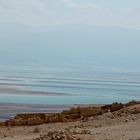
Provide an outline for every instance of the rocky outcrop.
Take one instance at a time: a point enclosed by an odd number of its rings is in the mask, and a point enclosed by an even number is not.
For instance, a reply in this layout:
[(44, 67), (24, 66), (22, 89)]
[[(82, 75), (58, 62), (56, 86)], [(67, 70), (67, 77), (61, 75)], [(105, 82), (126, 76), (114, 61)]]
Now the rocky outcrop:
[(19, 119), (10, 119), (9, 121), (8, 119), (5, 123), (6, 126), (23, 126), (27, 124), (27, 121)]
[(78, 107), (75, 107), (77, 108), (70, 108), (70, 110), (66, 110), (62, 111), (62, 114), (68, 114), (66, 115), (76, 114), (80, 114), (80, 109), (82, 108)]
[(60, 113), (51, 114), (50, 112), (50, 114), (46, 114), (45, 117), (45, 123), (49, 123), (62, 122), (66, 122), (67, 121), (64, 115)]
[(39, 125), (44, 123), (44, 120), (39, 117), (32, 117), (27, 120), (27, 125)]
[(0, 126), (6, 126), (6, 123), (4, 122), (0, 122)]
[(80, 108), (80, 115), (84, 117), (88, 117), (92, 116), (99, 115), (103, 114), (103, 109), (101, 108), (95, 107), (97, 108)]
[(105, 105), (100, 107), (103, 109), (104, 113), (112, 111), (109, 109), (111, 109), (111, 105)]
[(15, 120), (16, 119), (28, 120), (28, 119), (36, 117), (37, 114), (37, 118), (38, 116), (39, 118), (44, 120), (45, 118), (45, 113), (31, 113), (25, 114), (26, 113), (22, 114), (18, 114), (15, 116)]
[[(134, 105), (132, 106), (126, 107), (117, 111), (113, 112), (111, 117), (112, 119), (122, 117), (128, 118), (126, 117), (132, 115), (136, 114), (140, 114), (140, 104), (136, 105)], [(133, 117), (133, 119), (134, 119), (134, 118)], [(127, 122), (127, 119), (126, 120)]]
[(61, 113), (65, 116), (66, 119), (70, 120), (74, 119), (78, 119), (82, 117), (88, 117), (97, 115), (101, 115), (104, 111), (105, 110), (100, 107), (78, 107), (76, 108), (72, 108), (69, 110), (65, 110)]
[[(69, 110), (65, 110), (60, 113), (39, 113), (21, 114), (17, 114), (15, 117), (15, 118), (8, 120), (4, 122), (0, 122), (0, 126), (17, 126), (34, 125), (39, 125), (44, 123), (48, 123), (65, 122), (69, 122), (78, 120), (82, 120), (82, 118), (86, 118), (92, 116), (100, 115), (109, 111), (113, 112), (114, 113), (119, 110), (120, 110), (126, 106), (132, 106), (130, 105), (140, 104), (140, 102), (132, 101), (128, 103), (124, 105), (125, 104), (118, 103), (116, 102), (110, 105), (106, 105), (99, 107), (80, 107), (70, 108)], [(140, 109), (139, 108), (135, 108), (132, 110), (131, 108), (131, 112), (134, 114), (140, 113)]]
[(111, 112), (113, 112), (121, 109), (125, 107), (124, 106), (122, 103), (118, 103), (117, 102), (113, 103), (110, 107)]
[(11, 119), (11, 120), (6, 121), (6, 125), (9, 126), (14, 126), (15, 124), (15, 120)]
[(15, 126), (23, 126), (27, 124), (26, 120), (21, 120), (23, 119), (16, 120), (15, 118), (14, 122), (15, 120)]
[(126, 108), (127, 107), (134, 105), (140, 104), (140, 101), (137, 101), (133, 100), (125, 104)]
[(72, 108), (69, 110), (65, 110), (61, 112), (63, 113), (61, 113), (64, 117), (66, 120), (73, 120), (74, 119), (75, 120), (81, 117), (80, 110), (82, 108), (76, 107), (78, 108)]

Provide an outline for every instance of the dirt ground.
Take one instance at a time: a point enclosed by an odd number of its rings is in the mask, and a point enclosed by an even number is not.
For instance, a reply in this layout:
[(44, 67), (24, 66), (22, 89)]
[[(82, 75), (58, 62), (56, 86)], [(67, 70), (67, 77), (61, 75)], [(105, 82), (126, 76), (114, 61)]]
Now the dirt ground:
[[(39, 135), (44, 135), (51, 131), (62, 131), (66, 130), (73, 134), (75, 136), (81, 138), (81, 140), (140, 140), (140, 105), (135, 105), (124, 109), (120, 110), (113, 113), (109, 112), (102, 115), (86, 118), (88, 119), (83, 119), (79, 121), (66, 123), (53, 123), (40, 125), (36, 126), (10, 127), (0, 127), (0, 140), (32, 140), (41, 136)], [(132, 109), (133, 111), (135, 109), (136, 111), (132, 113)]]

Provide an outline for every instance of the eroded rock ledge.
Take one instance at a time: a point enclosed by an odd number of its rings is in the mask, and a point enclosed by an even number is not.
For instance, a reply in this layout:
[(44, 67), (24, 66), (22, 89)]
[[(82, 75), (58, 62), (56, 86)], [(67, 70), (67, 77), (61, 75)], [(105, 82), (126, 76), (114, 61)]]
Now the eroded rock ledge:
[(133, 105), (140, 104), (140, 101), (131, 101), (126, 104), (118, 103), (116, 102), (112, 104), (108, 105), (106, 105), (98, 107), (92, 106), (94, 107), (80, 107), (70, 108), (69, 110), (65, 110), (60, 113), (39, 113), (21, 114), (17, 114), (15, 117), (15, 118), (8, 120), (4, 122), (0, 122), (0, 126), (22, 126), (37, 125), (50, 123), (63, 122), (70, 122), (75, 121), (86, 118), (91, 116), (102, 115), (103, 113), (110, 112), (114, 112)]

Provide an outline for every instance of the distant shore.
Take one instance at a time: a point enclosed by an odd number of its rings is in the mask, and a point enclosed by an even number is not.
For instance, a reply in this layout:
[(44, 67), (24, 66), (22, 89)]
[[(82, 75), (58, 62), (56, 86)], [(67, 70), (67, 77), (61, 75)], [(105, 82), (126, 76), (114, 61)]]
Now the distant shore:
[(45, 112), (43, 113), (47, 112), (45, 113), (52, 112), (60, 112), (65, 109), (67, 109), (73, 106), (74, 105), (48, 105), (50, 104), (46, 105), (34, 104), (30, 104), (14, 103), (0, 103), (0, 121), (2, 120), (6, 120), (15, 116), (16, 114), (21, 113), (36, 113)]

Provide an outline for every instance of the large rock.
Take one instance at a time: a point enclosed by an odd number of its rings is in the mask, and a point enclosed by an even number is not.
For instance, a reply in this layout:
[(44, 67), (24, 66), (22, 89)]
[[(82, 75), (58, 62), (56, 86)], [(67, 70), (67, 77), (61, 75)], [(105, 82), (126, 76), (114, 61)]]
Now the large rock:
[(110, 108), (111, 112), (113, 112), (121, 109), (125, 107), (124, 106), (122, 103), (118, 103), (116, 102), (112, 104)]
[(75, 107), (77, 108), (70, 108), (70, 110), (66, 110), (62, 111), (61, 115), (62, 113), (63, 117), (64, 115), (65, 121), (67, 120), (68, 121), (70, 121), (80, 118), (80, 107)]
[(6, 122), (0, 122), (0, 126), (6, 126)]
[(45, 119), (45, 115), (47, 114), (44, 113), (31, 113), (27, 114), (17, 114), (15, 118), (16, 119), (27, 120), (31, 118), (38, 117), (41, 119)]
[(35, 117), (33, 118), (29, 118), (27, 121), (27, 125), (39, 125), (44, 123), (44, 120), (39, 118), (40, 117)]
[(65, 116), (66, 115), (64, 115), (60, 113), (58, 116), (59, 122), (67, 122), (68, 121)]
[(76, 114), (65, 115), (65, 117), (68, 121), (68, 119), (73, 120), (75, 120), (81, 117), (80, 114), (78, 114), (74, 113)]
[(135, 105), (140, 104), (140, 101), (137, 101), (133, 100), (125, 104), (126, 108), (127, 107)]
[(67, 122), (67, 120), (63, 114), (59, 113), (54, 113), (52, 114), (51, 112), (50, 114), (46, 114), (45, 119), (45, 123), (50, 123), (63, 122)]
[(14, 126), (15, 124), (15, 120), (11, 120), (13, 119), (6, 121), (7, 126)]
[(68, 115), (73, 114), (80, 114), (80, 108), (78, 107), (76, 108), (70, 108), (70, 110), (66, 110), (62, 111), (62, 114)]
[(100, 107), (102, 108), (104, 113), (109, 112), (110, 112), (111, 105), (105, 105)]
[(80, 115), (84, 117), (88, 117), (97, 115), (101, 115), (103, 113), (103, 109), (101, 108), (96, 107), (94, 108), (90, 107), (92, 108), (80, 108)]
[(27, 124), (28, 123), (24, 120), (22, 120), (18, 119), (20, 120), (16, 119), (14, 120), (15, 126), (23, 126)]
[(47, 123), (54, 123), (59, 122), (59, 114), (50, 114), (46, 116), (45, 121)]

